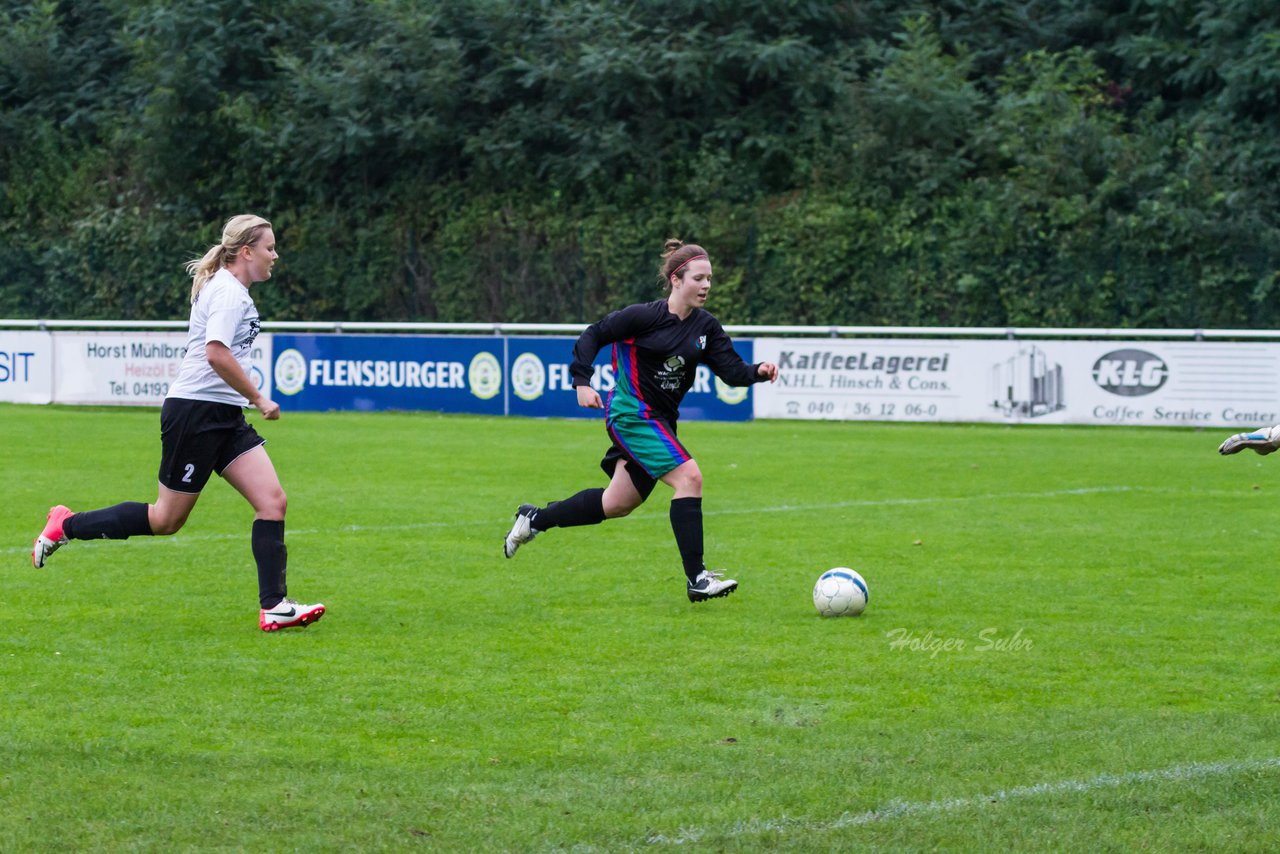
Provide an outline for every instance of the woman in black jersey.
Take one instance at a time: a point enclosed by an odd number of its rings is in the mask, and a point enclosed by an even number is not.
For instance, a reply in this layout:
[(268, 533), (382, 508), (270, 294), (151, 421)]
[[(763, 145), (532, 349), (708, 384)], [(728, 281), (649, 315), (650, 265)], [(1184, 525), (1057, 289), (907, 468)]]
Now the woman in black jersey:
[[(748, 365), (741, 359), (718, 321), (704, 309), (712, 278), (712, 266), (704, 249), (697, 245), (667, 240), (660, 277), (671, 294), (665, 299), (629, 306), (588, 327), (576, 342), (571, 370), (579, 406), (605, 409), (606, 426), (612, 443), (600, 465), (611, 479), (608, 487), (589, 489), (543, 507), (522, 503), (503, 546), (507, 558), (544, 530), (594, 524), (630, 514), (648, 498), (659, 479), (674, 489), (670, 519), (687, 580), (687, 597), (694, 602), (729, 595), (738, 584), (703, 565), (702, 475), (696, 462), (676, 437), (679, 405), (694, 381), (697, 364), (705, 362), (720, 379), (733, 386), (746, 386), (763, 380), (776, 381), (778, 366), (767, 362)], [(590, 384), (593, 362), (601, 347), (612, 344), (615, 386), (604, 403)]]

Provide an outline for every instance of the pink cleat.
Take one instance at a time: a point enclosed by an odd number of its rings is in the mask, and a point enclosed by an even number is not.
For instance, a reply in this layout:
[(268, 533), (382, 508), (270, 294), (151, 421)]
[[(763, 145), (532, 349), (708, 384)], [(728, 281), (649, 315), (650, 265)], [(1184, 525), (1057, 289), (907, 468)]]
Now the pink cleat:
[(51, 508), (48, 514), (47, 521), (41, 534), (35, 540), (32, 555), (33, 567), (40, 568), (44, 567), (49, 556), (60, 547), (68, 542), (63, 530), (63, 525), (66, 519), (74, 513), (67, 507), (60, 504)]
[(325, 612), (324, 604), (304, 605), (299, 603), (294, 600), (286, 598), (272, 608), (260, 610), (260, 628), (266, 632), (270, 632), (289, 627), (297, 626), (304, 627), (319, 620)]

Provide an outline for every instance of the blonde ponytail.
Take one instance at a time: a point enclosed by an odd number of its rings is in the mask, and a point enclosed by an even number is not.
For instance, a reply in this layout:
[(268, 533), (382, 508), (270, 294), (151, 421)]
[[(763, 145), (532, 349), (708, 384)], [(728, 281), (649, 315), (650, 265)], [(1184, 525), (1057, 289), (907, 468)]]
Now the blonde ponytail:
[(184, 265), (187, 272), (192, 278), (191, 303), (195, 303), (201, 290), (210, 278), (220, 269), (231, 263), (239, 252), (240, 248), (253, 245), (263, 230), (272, 228), (271, 223), (263, 218), (252, 214), (243, 214), (233, 217), (224, 225), (221, 242), (211, 247), (201, 258), (193, 260)]
[(185, 266), (187, 273), (192, 276), (191, 304), (194, 304), (201, 290), (210, 277), (222, 266), (223, 247), (219, 244), (209, 249), (202, 258), (190, 261)]

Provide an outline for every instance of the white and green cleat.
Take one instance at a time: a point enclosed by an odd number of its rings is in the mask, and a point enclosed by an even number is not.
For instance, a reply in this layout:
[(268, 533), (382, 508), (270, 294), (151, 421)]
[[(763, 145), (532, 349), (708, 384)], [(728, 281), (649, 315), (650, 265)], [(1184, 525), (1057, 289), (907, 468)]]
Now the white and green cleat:
[(1257, 431), (1239, 433), (1231, 436), (1219, 446), (1219, 453), (1223, 455), (1229, 455), (1237, 453), (1247, 448), (1252, 450), (1261, 455), (1270, 454), (1280, 448), (1280, 424), (1269, 428), (1264, 428)]
[(724, 578), (724, 572), (712, 571), (703, 569), (694, 581), (687, 581), (687, 594), (690, 602), (700, 602), (729, 595), (737, 589), (738, 584), (736, 580)]
[(534, 528), (532, 524), (539, 508), (535, 505), (529, 504), (521, 504), (518, 509), (512, 526), (504, 541), (504, 554), (507, 559), (512, 558), (520, 546), (534, 539), (540, 531)]

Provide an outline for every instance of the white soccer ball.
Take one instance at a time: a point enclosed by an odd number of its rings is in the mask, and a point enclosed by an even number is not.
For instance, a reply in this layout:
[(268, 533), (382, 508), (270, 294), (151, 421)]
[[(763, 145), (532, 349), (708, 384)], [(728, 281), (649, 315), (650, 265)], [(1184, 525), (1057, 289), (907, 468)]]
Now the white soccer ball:
[(813, 599), (817, 611), (824, 617), (855, 616), (862, 613), (868, 602), (868, 589), (865, 581), (859, 573), (849, 568), (837, 567), (822, 573), (814, 586)]

